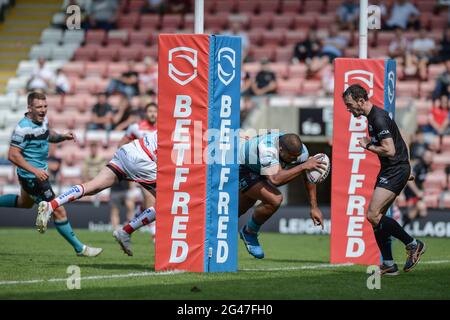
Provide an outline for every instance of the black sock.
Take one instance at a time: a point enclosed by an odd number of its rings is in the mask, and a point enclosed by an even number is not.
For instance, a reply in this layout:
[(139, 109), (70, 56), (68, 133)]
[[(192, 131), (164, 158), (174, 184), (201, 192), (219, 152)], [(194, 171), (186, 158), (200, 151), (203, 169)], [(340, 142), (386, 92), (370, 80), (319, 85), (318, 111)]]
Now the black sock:
[(378, 227), (374, 228), (374, 232), (378, 247), (379, 247), (383, 260), (393, 260), (391, 242), (390, 236), (379, 227), (381, 226), (376, 226)]
[(405, 232), (403, 228), (393, 219), (384, 215), (383, 215), (377, 228), (382, 229), (384, 234), (385, 233), (398, 239), (404, 243), (406, 246), (414, 240), (407, 232)]
[(410, 224), (411, 220), (412, 219), (410, 219), (408, 214), (404, 214), (403, 217), (403, 227), (402, 225), (403, 229), (406, 225)]

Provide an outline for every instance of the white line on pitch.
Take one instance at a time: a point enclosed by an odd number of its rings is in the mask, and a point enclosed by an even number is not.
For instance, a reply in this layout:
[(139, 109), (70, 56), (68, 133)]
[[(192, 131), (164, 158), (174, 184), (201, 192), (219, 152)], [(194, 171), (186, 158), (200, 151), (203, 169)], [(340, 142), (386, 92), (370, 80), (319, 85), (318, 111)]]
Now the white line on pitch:
[[(127, 278), (140, 277), (161, 276), (178, 274), (185, 273), (185, 271), (165, 271), (163, 272), (146, 272), (136, 273), (120, 274), (104, 275), (81, 277), (80, 280), (91, 280), (108, 279)], [(239, 271), (286, 271), (305, 270), (309, 270), (331, 268), (336, 268), (352, 266), (355, 265), (351, 263), (339, 264), (327, 264), (323, 264), (309, 265), (294, 267), (266, 268), (245, 268), (237, 270)], [(0, 281), (0, 285), (11, 285), (30, 284), (50, 282), (63, 282), (67, 281), (67, 278), (52, 278), (50, 279), (20, 280), (14, 281)], [(434, 261), (423, 261), (419, 264), (445, 264), (450, 263), (450, 260), (436, 260)]]

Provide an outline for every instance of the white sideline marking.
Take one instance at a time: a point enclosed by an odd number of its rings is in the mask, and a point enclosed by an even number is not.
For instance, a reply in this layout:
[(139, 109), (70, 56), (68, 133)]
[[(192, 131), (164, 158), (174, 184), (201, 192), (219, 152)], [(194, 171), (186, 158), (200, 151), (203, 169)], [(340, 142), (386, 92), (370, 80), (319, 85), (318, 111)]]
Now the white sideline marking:
[[(239, 271), (284, 271), (307, 270), (334, 268), (353, 266), (354, 264), (350, 263), (338, 264), (327, 264), (320, 264), (300, 266), (272, 268), (245, 268), (237, 270)], [(129, 278), (140, 277), (161, 276), (179, 274), (187, 272), (185, 271), (166, 271), (164, 272), (146, 272), (136, 273), (120, 274), (104, 275), (81, 277), (80, 280), (91, 280), (106, 279)], [(53, 278), (49, 279), (24, 280), (10, 281), (0, 281), (0, 285), (11, 285), (30, 284), (50, 282), (66, 282), (68, 278)], [(419, 264), (445, 264), (450, 263), (450, 260), (436, 260), (434, 261), (423, 261)]]

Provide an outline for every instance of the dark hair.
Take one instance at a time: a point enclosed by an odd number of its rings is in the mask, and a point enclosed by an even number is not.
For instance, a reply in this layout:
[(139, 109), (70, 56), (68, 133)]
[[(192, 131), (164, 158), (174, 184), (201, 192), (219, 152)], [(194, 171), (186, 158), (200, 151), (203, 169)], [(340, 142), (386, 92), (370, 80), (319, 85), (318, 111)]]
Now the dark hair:
[(353, 84), (346, 89), (342, 96), (344, 100), (346, 96), (351, 96), (353, 100), (357, 101), (358, 100), (362, 98), (363, 99), (366, 101), (368, 101), (368, 94), (367, 92), (361, 85), (357, 84)]
[(46, 95), (40, 92), (32, 92), (28, 94), (27, 101), (28, 106), (31, 106), (34, 99), (35, 100), (46, 100)]
[(152, 102), (148, 103), (145, 107), (145, 112), (147, 112), (147, 110), (151, 107), (156, 107), (154, 108), (158, 109), (158, 107), (156, 103), (155, 102)]
[(281, 136), (279, 140), (280, 142), (280, 146), (281, 146), (290, 154), (297, 154), (301, 152), (302, 144), (302, 142), (300, 138), (297, 134), (289, 133), (290, 134), (285, 134)]

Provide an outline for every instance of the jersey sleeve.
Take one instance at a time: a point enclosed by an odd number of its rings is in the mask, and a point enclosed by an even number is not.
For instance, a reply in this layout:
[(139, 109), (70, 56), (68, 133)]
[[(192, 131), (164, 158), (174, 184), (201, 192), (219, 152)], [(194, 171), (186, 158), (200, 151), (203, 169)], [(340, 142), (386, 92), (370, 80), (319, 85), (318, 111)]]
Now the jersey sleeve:
[(392, 133), (390, 132), (389, 125), (390, 121), (392, 121), (386, 113), (386, 116), (382, 117), (377, 117), (374, 122), (373, 128), (375, 134), (379, 141), (380, 141), (387, 138), (392, 138)]
[(261, 166), (262, 169), (272, 167), (270, 166), (278, 165), (279, 163), (279, 158), (277, 150), (275, 147), (267, 146), (261, 143), (259, 146), (259, 158)]
[(137, 124), (132, 124), (127, 128), (126, 133), (127, 139), (128, 137), (131, 141), (132, 140), (139, 138), (137, 136), (136, 130), (137, 132)]
[(27, 143), (25, 136), (26, 134), (24, 128), (17, 126), (14, 130), (11, 136), (10, 146), (19, 147), (17, 148), (23, 149), (26, 147)]

